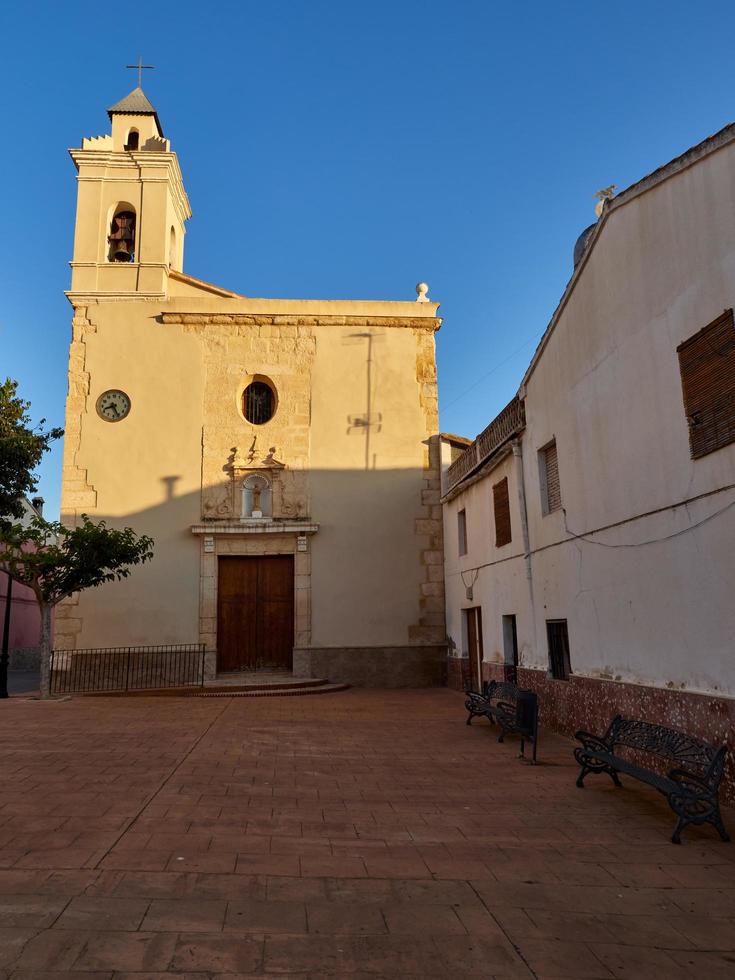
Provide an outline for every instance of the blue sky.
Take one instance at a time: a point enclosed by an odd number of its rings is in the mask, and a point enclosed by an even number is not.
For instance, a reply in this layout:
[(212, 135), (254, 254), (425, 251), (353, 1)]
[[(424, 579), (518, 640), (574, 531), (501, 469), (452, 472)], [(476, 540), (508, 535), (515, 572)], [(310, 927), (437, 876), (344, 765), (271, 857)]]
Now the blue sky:
[[(594, 218), (594, 191), (614, 182), (621, 189), (735, 119), (735, 85), (725, 43), (735, 28), (735, 5), (717, 2), (532, 2), (373, 0), (368, 5), (341, 0), (137, 4), (72, 3), (5, 4), (0, 14), (6, 118), (1, 173), (6, 194), (0, 248), (4, 284), (0, 323), (0, 374), (16, 377), (36, 416), (62, 425), (71, 309), (63, 294), (69, 283), (76, 186), (67, 148), (109, 130), (105, 109), (135, 86), (135, 73), (123, 68), (141, 55), (157, 67), (143, 82), (180, 160), (194, 215), (188, 226), (184, 271), (249, 295), (306, 298), (413, 299), (415, 282), (425, 279), (445, 321), (438, 337), (441, 428), (474, 437), (512, 395), (571, 272), (574, 240)], [(58, 512), (61, 453), (59, 447), (43, 464), (40, 487), (51, 515)]]

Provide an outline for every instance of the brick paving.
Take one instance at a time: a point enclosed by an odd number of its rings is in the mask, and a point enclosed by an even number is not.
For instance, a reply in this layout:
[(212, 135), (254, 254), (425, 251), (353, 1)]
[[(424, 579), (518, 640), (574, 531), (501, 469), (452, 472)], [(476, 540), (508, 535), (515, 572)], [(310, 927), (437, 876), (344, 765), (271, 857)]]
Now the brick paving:
[[(465, 727), (462, 696), (450, 691), (353, 691), (311, 698), (233, 699), (78, 699), (49, 703), (13, 699), (0, 705), (0, 980), (133, 979), (275, 976), (292, 980), (449, 977), (546, 978), (735, 978), (735, 845), (722, 844), (711, 829), (687, 831), (681, 848), (668, 843), (674, 819), (662, 797), (630, 780), (622, 792), (601, 776), (579, 792), (569, 740), (545, 734), (537, 768), (518, 762), (516, 742), (498, 746), (486, 721)], [(735, 815), (726, 809), (725, 822), (735, 832)]]

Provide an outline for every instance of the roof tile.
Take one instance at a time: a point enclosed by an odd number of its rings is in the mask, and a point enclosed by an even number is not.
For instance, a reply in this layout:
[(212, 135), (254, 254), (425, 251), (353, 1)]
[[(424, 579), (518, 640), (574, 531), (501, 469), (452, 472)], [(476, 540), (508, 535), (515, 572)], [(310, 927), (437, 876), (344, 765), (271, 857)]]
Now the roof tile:
[(134, 90), (107, 110), (110, 115), (114, 113), (128, 113), (151, 114), (156, 115), (156, 111), (140, 87), (136, 87)]

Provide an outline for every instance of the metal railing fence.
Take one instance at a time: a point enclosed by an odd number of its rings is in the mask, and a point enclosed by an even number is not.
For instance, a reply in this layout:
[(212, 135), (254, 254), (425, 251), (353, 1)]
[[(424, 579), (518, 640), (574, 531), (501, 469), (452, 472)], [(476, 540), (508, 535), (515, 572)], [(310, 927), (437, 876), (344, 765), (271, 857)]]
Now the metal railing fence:
[(51, 692), (55, 694), (72, 693), (118, 692), (184, 687), (201, 687), (204, 683), (205, 644), (180, 644), (176, 645), (101, 648), (78, 650), (54, 650), (51, 655)]

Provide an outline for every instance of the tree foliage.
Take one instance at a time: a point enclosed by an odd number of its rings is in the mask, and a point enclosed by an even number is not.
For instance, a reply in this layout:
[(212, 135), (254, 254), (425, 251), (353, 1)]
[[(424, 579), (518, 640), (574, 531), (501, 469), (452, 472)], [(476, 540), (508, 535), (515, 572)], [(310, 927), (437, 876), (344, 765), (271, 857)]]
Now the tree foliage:
[(151, 538), (145, 535), (138, 536), (131, 528), (116, 529), (107, 527), (105, 521), (94, 522), (82, 514), (81, 523), (72, 528), (34, 516), (28, 525), (0, 523), (0, 570), (6, 571), (14, 580), (29, 587), (35, 593), (41, 615), (40, 646), (40, 688), (42, 698), (50, 696), (51, 639), (51, 610), (60, 601), (80, 591), (130, 576), (130, 567), (148, 561), (153, 555)]
[(34, 517), (28, 526), (16, 524), (0, 528), (0, 569), (8, 571), (14, 580), (31, 588), (40, 603), (52, 606), (75, 593), (111, 581), (128, 577), (131, 567), (147, 561), (153, 556), (152, 539), (145, 535), (139, 536), (129, 527), (121, 529), (108, 528), (105, 521), (94, 522), (82, 514), (82, 523), (71, 529), (58, 522), (50, 522)]
[(7, 378), (0, 386), (0, 523), (5, 523), (2, 518), (9, 517), (19, 518), (23, 515), (22, 498), (35, 491), (37, 487), (37, 479), (33, 474), (43, 456), (50, 448), (50, 443), (63, 435), (63, 430), (59, 428), (44, 429), (46, 419), (42, 419), (37, 427), (33, 428), (29, 413), (30, 404), (17, 395), (17, 382)]

